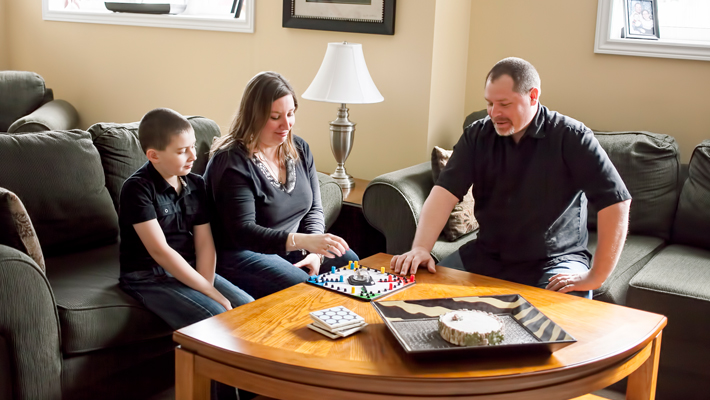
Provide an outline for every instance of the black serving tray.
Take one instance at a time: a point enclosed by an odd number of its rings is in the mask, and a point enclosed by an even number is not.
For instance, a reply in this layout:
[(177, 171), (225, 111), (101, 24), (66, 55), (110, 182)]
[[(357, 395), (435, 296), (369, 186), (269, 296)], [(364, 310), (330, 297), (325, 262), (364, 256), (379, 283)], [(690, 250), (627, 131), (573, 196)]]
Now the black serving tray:
[(113, 2), (105, 2), (104, 5), (109, 11), (134, 13), (151, 14), (178, 14), (183, 12), (186, 8), (186, 4), (156, 3), (135, 3)]
[[(407, 353), (413, 354), (460, 353), (482, 353), (516, 351), (540, 351), (553, 352), (576, 342), (575, 339), (526, 300), (520, 294), (504, 295), (412, 300), (384, 301), (372, 302), (373, 306), (389, 329)], [(444, 340), (438, 333), (438, 316), (447, 312), (462, 309), (485, 311), (496, 315), (502, 319), (504, 326), (504, 339), (501, 344), (492, 346), (456, 346)]]

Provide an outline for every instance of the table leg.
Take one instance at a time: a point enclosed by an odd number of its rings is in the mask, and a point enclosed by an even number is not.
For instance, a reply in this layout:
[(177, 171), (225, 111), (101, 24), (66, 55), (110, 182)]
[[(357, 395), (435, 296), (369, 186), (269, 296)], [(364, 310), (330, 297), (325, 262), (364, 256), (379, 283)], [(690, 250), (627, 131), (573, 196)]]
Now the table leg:
[(626, 396), (627, 400), (654, 400), (656, 391), (658, 369), (662, 335), (661, 331), (652, 342), (652, 346), (651, 353), (646, 361), (635, 371), (629, 375)]
[(197, 374), (195, 370), (195, 358), (194, 354), (186, 351), (179, 347), (175, 351), (176, 360), (175, 361), (175, 400), (210, 400), (210, 379), (204, 376)]

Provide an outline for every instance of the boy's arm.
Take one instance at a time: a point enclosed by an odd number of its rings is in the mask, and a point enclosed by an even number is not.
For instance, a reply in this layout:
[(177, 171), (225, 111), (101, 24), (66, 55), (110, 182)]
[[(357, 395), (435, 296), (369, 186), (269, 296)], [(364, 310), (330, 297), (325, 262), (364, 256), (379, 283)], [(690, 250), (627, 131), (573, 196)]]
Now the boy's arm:
[(193, 233), (194, 237), (196, 257), (196, 271), (212, 285), (214, 285), (215, 274), (216, 256), (215, 246), (209, 222), (201, 225), (195, 225)]
[(220, 304), (227, 310), (233, 309), (230, 302), (209, 282), (186, 262), (183, 257), (168, 245), (163, 232), (156, 218), (155, 219), (133, 225), (140, 239), (153, 259), (162, 267), (181, 282), (189, 287), (202, 293), (216, 301)]

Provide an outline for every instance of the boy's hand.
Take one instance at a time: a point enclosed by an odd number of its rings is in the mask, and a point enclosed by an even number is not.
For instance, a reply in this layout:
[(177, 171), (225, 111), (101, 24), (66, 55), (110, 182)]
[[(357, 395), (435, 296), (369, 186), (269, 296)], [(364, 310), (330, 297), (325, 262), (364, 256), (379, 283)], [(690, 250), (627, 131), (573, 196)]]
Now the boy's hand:
[(212, 298), (225, 308), (228, 311), (232, 309), (232, 306), (229, 300), (220, 293), (214, 289), (217, 293), (214, 298), (213, 296)]
[(321, 265), (320, 261), (320, 257), (316, 254), (311, 253), (307, 255), (304, 259), (293, 265), (298, 268), (305, 266), (308, 270), (308, 275), (314, 275), (318, 274)]

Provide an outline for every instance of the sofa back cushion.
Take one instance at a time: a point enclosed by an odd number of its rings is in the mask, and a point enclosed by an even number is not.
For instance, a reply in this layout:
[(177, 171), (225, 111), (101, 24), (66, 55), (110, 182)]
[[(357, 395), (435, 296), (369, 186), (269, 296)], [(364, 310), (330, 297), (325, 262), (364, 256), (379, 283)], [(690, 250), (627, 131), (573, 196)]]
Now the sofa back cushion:
[(45, 101), (46, 90), (44, 81), (42, 77), (36, 73), (24, 71), (0, 71), (0, 132), (7, 132), (9, 127), (16, 120), (32, 112), (41, 106)]
[(689, 165), (688, 177), (683, 186), (680, 194), (678, 207), (673, 229), (672, 242), (700, 247), (706, 249), (710, 249), (710, 236), (708, 232), (710, 228), (710, 140), (705, 140), (694, 149)]
[[(629, 227), (629, 233), (659, 237), (663, 239), (669, 239), (677, 202), (680, 171), (680, 158), (677, 144), (672, 136), (647, 132), (595, 132), (595, 136), (614, 164), (632, 196)], [(597, 211), (589, 204), (589, 228), (596, 231)]]
[(99, 155), (88, 133), (80, 130), (34, 133), (0, 134), (0, 186), (14, 192), (24, 204), (35, 228), (43, 253), (47, 255), (69, 252), (115, 242), (118, 236), (117, 214), (112, 206), (110, 195), (104, 186), (104, 176)]
[[(131, 123), (97, 123), (90, 127), (89, 131), (100, 154), (106, 180), (105, 184), (111, 196), (115, 209), (118, 209), (120, 191), (125, 180), (130, 176), (147, 161), (146, 155), (142, 150), (138, 138), (138, 130), (139, 122)], [(202, 175), (208, 162), (209, 150), (214, 138), (220, 135), (219, 126), (212, 120), (197, 116), (186, 117), (195, 131), (197, 159), (195, 161), (191, 172)]]

